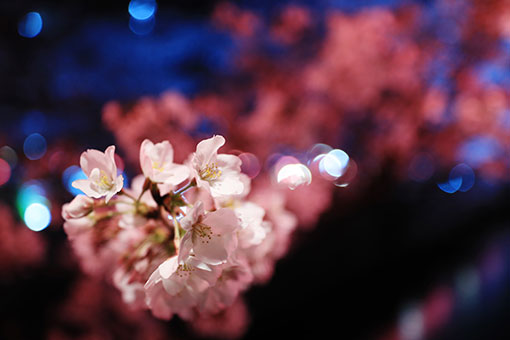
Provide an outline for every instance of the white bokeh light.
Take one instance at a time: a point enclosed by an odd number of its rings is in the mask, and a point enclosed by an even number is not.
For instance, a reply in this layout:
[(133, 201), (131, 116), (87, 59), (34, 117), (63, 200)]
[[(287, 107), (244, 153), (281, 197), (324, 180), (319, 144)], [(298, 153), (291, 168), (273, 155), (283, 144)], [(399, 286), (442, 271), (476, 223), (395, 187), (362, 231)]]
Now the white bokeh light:
[(310, 171), (305, 165), (301, 164), (287, 164), (281, 168), (278, 172), (277, 177), (277, 182), (283, 184), (287, 185), (292, 191), (303, 184), (310, 185), (312, 176)]
[(51, 221), (51, 215), (48, 207), (43, 204), (39, 203), (33, 203), (28, 206), (25, 211), (24, 216), (24, 221), (28, 228), (34, 231), (41, 231), (45, 229), (49, 225)]

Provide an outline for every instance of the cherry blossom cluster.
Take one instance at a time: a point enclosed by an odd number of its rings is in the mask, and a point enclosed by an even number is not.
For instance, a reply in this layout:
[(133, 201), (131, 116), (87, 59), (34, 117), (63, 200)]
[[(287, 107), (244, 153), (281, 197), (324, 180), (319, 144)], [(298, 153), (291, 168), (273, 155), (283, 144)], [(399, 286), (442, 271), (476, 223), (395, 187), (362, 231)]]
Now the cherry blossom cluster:
[[(121, 292), (124, 301), (135, 309), (149, 308), (156, 317), (164, 319), (177, 315), (186, 320), (197, 320), (205, 315), (216, 315), (233, 305), (238, 299), (239, 294), (255, 282), (265, 281), (271, 275), (273, 262), (284, 253), (288, 238), (297, 221), (278, 201), (278, 195), (254, 196), (254, 200), (247, 200), (250, 189), (250, 178), (241, 172), (241, 160), (237, 156), (217, 152), (225, 143), (224, 137), (217, 135), (198, 143), (196, 150), (182, 164), (174, 163), (174, 149), (168, 140), (155, 144), (147, 139), (141, 143), (139, 158), (143, 174), (133, 179), (131, 188), (123, 188), (124, 181), (115, 164), (115, 146), (108, 147), (105, 151), (88, 150), (81, 155), (80, 166), (88, 178), (74, 181), (73, 185), (86, 195), (78, 195), (63, 207), (64, 228), (85, 271), (97, 275), (106, 275)], [(257, 205), (257, 200), (266, 202)]]

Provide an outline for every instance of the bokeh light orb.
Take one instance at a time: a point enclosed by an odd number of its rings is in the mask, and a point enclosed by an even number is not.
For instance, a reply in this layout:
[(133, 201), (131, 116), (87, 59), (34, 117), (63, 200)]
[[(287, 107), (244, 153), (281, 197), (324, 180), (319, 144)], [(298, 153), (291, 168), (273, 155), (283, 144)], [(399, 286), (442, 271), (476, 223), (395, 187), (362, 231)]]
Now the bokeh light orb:
[(327, 154), (324, 155), (319, 155), (320, 159), (318, 162), (318, 166), (319, 172), (322, 177), (327, 180), (332, 181), (339, 177), (341, 174), (341, 164), (334, 156)]
[(7, 162), (3, 159), (0, 158), (0, 186), (1, 186), (7, 183), (9, 180), (11, 176), (11, 168), (8, 162)]
[(463, 178), (460, 177), (456, 178), (450, 178), (448, 181), (439, 183), (437, 184), (439, 188), (440, 189), (444, 192), (447, 193), (452, 194), (458, 191), (460, 188), (462, 184), (462, 179)]
[(465, 192), (469, 190), (473, 187), (475, 180), (475, 175), (473, 169), (465, 163), (461, 163), (453, 167), (449, 174), (449, 178), (447, 182), (438, 183), (438, 187), (443, 191), (447, 193), (452, 194), (458, 191)]
[(17, 194), (16, 201), (16, 205), (19, 213), (22, 218), (24, 213), (28, 206), (34, 203), (39, 203), (49, 205), (49, 203), (46, 197), (46, 192), (44, 188), (42, 183), (36, 180), (25, 182), (20, 189)]
[(46, 205), (39, 203), (31, 203), (26, 209), (23, 217), (24, 221), (28, 228), (34, 231), (41, 231), (45, 229), (49, 225), (51, 221), (51, 216), (50, 211)]
[(67, 190), (69, 192), (74, 195), (83, 194), (83, 192), (82, 191), (78, 189), (73, 187), (72, 184), (75, 180), (82, 179), (87, 179), (87, 177), (80, 167), (75, 165), (73, 165), (65, 169), (63, 173), (62, 180), (64, 186)]
[(277, 178), (278, 183), (286, 185), (289, 189), (294, 190), (298, 187), (302, 185), (309, 185), (311, 182), (312, 176), (310, 171), (305, 165), (301, 164), (286, 164), (278, 171)]
[(343, 151), (339, 149), (335, 149), (330, 151), (320, 160), (319, 164), (319, 168), (320, 172), (326, 176), (330, 176), (335, 179), (341, 176), (344, 172), (347, 165), (349, 161), (349, 156)]
[(260, 163), (258, 159), (254, 154), (250, 153), (241, 153), (238, 157), (241, 159), (242, 163), (241, 167), (241, 171), (247, 175), (249, 177), (253, 179), (254, 178), (258, 175), (261, 169), (261, 167)]
[(273, 169), (275, 174), (279, 174), (277, 173), (285, 166), (291, 164), (301, 164), (301, 163), (296, 157), (288, 155), (283, 156), (279, 154), (277, 154), (277, 158), (274, 163)]
[(131, 0), (128, 6), (128, 11), (132, 18), (142, 21), (151, 18), (155, 14), (157, 7), (156, 0)]
[(471, 167), (464, 163), (460, 163), (453, 168), (450, 172), (450, 181), (459, 181), (461, 178), (461, 183), (457, 191), (466, 192), (472, 188), (475, 182), (475, 176), (474, 172)]
[(43, 25), (42, 16), (37, 12), (29, 12), (21, 19), (18, 25), (18, 33), (22, 36), (26, 38), (33, 38), (37, 36), (41, 32)]
[(33, 133), (26, 138), (24, 142), (23, 149), (25, 154), (28, 159), (32, 160), (36, 160), (42, 158), (46, 152), (47, 146), (46, 140), (43, 136), (38, 133)]

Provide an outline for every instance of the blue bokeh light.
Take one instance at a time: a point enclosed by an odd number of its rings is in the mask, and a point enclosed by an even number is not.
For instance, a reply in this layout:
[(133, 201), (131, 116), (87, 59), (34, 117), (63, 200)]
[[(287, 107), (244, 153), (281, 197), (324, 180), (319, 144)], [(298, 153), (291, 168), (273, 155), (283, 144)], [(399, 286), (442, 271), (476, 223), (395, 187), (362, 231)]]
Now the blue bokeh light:
[(43, 136), (38, 133), (33, 133), (26, 138), (24, 142), (23, 149), (25, 154), (28, 159), (32, 160), (36, 160), (42, 158), (46, 152), (47, 146), (46, 140)]
[(440, 189), (445, 192), (452, 194), (458, 191), (466, 192), (472, 188), (475, 182), (475, 176), (474, 172), (471, 167), (464, 163), (462, 163), (455, 166), (450, 172), (448, 181), (437, 184)]
[(21, 217), (24, 217), (25, 212), (28, 207), (33, 204), (36, 203), (42, 204), (46, 206), (50, 206), (50, 203), (46, 197), (46, 190), (45, 190), (42, 182), (35, 180), (24, 183), (18, 192), (16, 198), (16, 205), (18, 212)]
[(331, 150), (328, 154), (333, 156), (334, 157), (339, 161), (342, 167), (342, 172), (348, 164), (349, 160), (349, 157), (347, 153), (342, 150), (338, 149), (333, 149), (335, 150)]
[(443, 191), (447, 193), (452, 194), (458, 191), (460, 188), (462, 184), (462, 177), (458, 177), (456, 178), (452, 178), (445, 182), (439, 183), (437, 184), (439, 188)]
[(24, 213), (24, 221), (28, 228), (34, 231), (41, 231), (45, 229), (49, 225), (51, 221), (51, 215), (49, 210), (47, 206), (43, 204), (39, 203), (31, 203), (27, 208)]
[(18, 33), (22, 36), (28, 38), (34, 38), (40, 33), (42, 29), (43, 23), (41, 15), (37, 12), (29, 12), (21, 19), (18, 25)]
[(326, 172), (329, 175), (336, 178), (340, 177), (344, 172), (349, 162), (349, 156), (343, 150), (337, 149), (333, 149), (326, 154), (319, 162), (319, 169), (322, 173)]
[(137, 20), (146, 20), (150, 18), (155, 14), (157, 6), (156, 1), (152, 0), (131, 0), (128, 6), (128, 11), (133, 18)]
[(460, 178), (461, 184), (458, 190), (462, 192), (466, 192), (472, 188), (474, 184), (475, 180), (475, 175), (473, 170), (467, 164), (461, 163), (456, 166), (451, 170), (450, 175), (450, 185), (453, 180), (455, 185)]
[(75, 180), (82, 179), (87, 179), (87, 177), (80, 167), (74, 165), (69, 167), (63, 172), (63, 175), (62, 180), (65, 187), (68, 191), (69, 192), (74, 195), (83, 194), (83, 192), (82, 191), (78, 189), (73, 187), (72, 184)]

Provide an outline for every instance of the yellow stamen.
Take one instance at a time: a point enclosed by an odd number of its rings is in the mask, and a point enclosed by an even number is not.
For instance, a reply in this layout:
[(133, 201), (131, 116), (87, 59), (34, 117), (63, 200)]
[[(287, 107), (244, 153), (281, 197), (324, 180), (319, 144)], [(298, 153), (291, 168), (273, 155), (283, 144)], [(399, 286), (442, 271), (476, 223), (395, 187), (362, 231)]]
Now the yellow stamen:
[(153, 162), (152, 163), (152, 168), (158, 171), (162, 172), (163, 170), (163, 166), (159, 164), (161, 163), (155, 161)]
[(222, 172), (217, 166), (215, 162), (211, 164), (207, 164), (204, 168), (200, 170), (199, 174), (201, 178), (202, 179), (208, 181), (216, 180), (217, 179), (221, 176)]
[(97, 183), (102, 189), (106, 190), (110, 190), (113, 186), (114, 185), (113, 183), (102, 169), (101, 171), (101, 176), (98, 183)]

